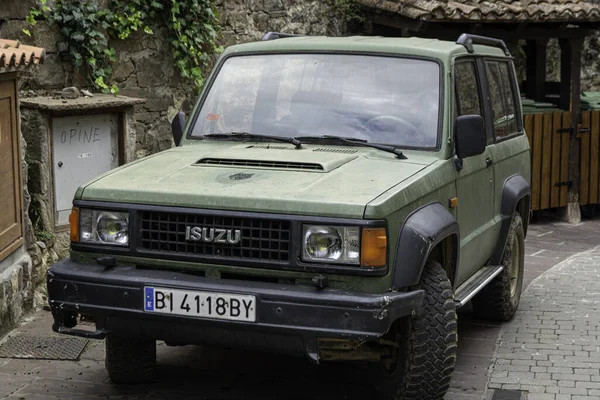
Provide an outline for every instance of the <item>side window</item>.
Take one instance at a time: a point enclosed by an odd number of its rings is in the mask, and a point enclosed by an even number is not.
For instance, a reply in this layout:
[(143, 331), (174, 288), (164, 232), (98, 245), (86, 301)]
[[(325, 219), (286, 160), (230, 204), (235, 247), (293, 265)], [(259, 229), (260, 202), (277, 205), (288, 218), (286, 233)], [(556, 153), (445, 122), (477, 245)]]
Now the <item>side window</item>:
[(500, 138), (508, 136), (518, 132), (519, 128), (517, 122), (517, 113), (515, 103), (515, 95), (513, 87), (511, 83), (509, 65), (505, 62), (489, 61), (485, 63), (489, 85), (492, 106), (494, 130), (496, 137)]
[(474, 61), (456, 63), (455, 70), (456, 108), (456, 116), (469, 115), (475, 114), (482, 115), (481, 106), (480, 94), (478, 82), (475, 65)]
[[(455, 110), (455, 117), (466, 115), (480, 115), (484, 117), (481, 99), (480, 90), (475, 61), (458, 62), (455, 67), (455, 89), (456, 93), (455, 98), (456, 105)], [(490, 134), (488, 138), (488, 144), (494, 141)]]

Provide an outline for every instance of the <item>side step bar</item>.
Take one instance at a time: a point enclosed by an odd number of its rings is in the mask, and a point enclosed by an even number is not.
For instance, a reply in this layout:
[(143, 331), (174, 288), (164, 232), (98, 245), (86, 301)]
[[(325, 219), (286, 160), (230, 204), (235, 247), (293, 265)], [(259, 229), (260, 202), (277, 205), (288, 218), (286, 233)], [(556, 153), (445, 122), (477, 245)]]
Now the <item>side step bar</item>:
[(458, 308), (462, 307), (498, 275), (502, 272), (504, 266), (488, 266), (483, 268), (482, 268), (455, 290), (455, 298)]

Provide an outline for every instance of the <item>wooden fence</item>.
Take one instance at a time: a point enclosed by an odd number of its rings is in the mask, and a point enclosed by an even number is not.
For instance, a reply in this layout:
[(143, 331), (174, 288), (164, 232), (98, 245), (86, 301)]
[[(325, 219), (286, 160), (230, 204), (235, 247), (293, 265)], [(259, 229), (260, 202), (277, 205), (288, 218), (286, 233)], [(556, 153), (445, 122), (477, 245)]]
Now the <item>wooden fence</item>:
[[(571, 137), (571, 112), (559, 111), (550, 113), (536, 114), (525, 114), (524, 119), (525, 128), (530, 143), (532, 166), (531, 170), (532, 202), (532, 211), (566, 206), (568, 202), (569, 178), (569, 148)], [(581, 140), (579, 163), (580, 167), (580, 182), (579, 193), (580, 205), (600, 203), (600, 110), (598, 111), (583, 111), (581, 127), (575, 140)]]
[(569, 134), (567, 130), (571, 125), (571, 113), (560, 111), (551, 113), (537, 114), (525, 114), (524, 119), (525, 129), (530, 143), (532, 166), (531, 165), (532, 210), (540, 210), (565, 206), (568, 202), (568, 189), (569, 169)]

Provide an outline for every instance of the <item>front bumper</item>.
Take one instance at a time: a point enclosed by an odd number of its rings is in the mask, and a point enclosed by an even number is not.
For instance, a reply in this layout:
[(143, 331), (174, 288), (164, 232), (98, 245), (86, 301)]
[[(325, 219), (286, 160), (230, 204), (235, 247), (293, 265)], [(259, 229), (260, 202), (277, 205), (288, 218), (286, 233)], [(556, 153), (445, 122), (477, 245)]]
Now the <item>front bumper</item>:
[[(47, 276), (49, 301), (54, 319), (53, 330), (60, 333), (102, 339), (108, 332), (126, 336), (145, 336), (178, 344), (211, 344), (307, 355), (314, 360), (319, 360), (319, 339), (353, 339), (362, 341), (382, 337), (396, 320), (419, 310), (424, 294), (422, 290), (410, 292), (392, 292), (381, 294), (369, 294), (332, 289), (319, 289), (307, 286), (215, 279), (168, 271), (152, 270), (139, 270), (131, 266), (106, 267), (92, 264), (81, 264), (66, 260), (51, 266)], [(144, 286), (168, 287), (178, 289), (238, 294), (251, 294), (256, 296), (256, 322), (228, 321), (144, 312)], [(74, 329), (77, 314), (91, 316), (96, 324), (96, 332)]]

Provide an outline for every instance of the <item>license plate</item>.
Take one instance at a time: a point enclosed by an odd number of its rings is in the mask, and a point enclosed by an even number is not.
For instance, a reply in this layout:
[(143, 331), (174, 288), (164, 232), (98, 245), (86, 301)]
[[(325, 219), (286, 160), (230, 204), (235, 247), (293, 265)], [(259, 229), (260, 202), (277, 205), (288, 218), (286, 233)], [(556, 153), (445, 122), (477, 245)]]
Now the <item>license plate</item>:
[(145, 301), (144, 310), (147, 312), (180, 315), (187, 316), (252, 322), (256, 322), (256, 300), (255, 296), (208, 292), (182, 290), (166, 288), (152, 287), (145, 287)]

